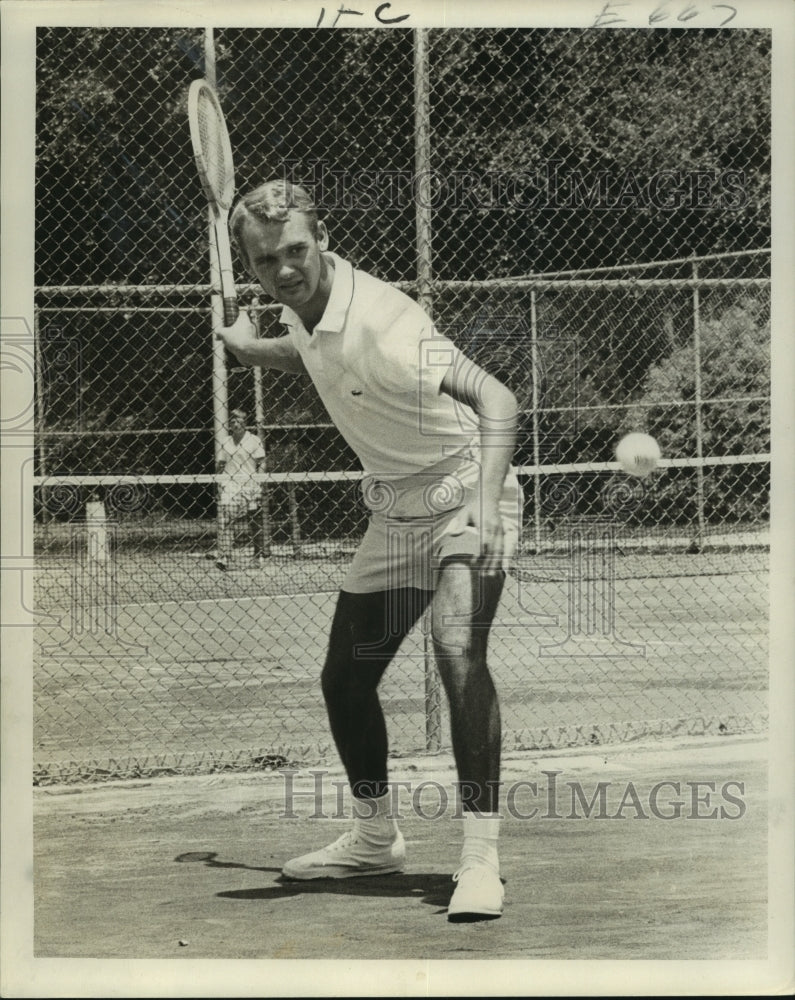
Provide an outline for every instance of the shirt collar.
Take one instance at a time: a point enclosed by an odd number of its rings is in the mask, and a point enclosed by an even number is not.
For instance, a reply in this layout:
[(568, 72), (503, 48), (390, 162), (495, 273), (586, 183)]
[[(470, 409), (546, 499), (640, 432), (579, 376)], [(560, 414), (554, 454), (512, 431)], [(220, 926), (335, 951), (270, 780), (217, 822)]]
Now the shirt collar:
[[(323, 331), (328, 332), (341, 332), (344, 324), (353, 294), (354, 277), (352, 264), (332, 252), (327, 252), (325, 256), (330, 257), (334, 265), (334, 274), (330, 295), (322, 317), (315, 327), (315, 332)], [(292, 327), (303, 325), (295, 311), (286, 305), (281, 309), (280, 322), (285, 325)]]

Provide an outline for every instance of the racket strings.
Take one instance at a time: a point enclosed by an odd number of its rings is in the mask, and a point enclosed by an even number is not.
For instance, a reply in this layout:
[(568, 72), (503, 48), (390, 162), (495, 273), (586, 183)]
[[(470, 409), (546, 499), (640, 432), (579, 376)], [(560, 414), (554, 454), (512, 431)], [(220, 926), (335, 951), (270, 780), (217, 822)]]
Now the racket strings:
[(230, 190), (234, 183), (231, 161), (224, 121), (216, 105), (208, 95), (202, 94), (199, 99), (197, 109), (197, 119), (200, 143), (207, 174), (207, 182), (217, 202), (225, 207), (229, 207), (225, 203), (231, 200)]

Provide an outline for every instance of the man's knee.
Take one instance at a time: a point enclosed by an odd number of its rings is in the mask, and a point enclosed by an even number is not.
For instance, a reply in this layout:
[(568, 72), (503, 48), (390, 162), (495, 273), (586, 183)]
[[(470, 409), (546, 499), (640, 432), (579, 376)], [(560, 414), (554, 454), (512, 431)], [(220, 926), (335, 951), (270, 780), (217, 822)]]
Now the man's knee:
[(463, 663), (471, 662), (477, 658), (479, 646), (478, 637), (475, 629), (467, 625), (447, 623), (442, 620), (434, 620), (432, 627), (432, 638), (437, 659), (452, 663), (459, 661)]
[(490, 683), (490, 673), (488, 668), (485, 644), (478, 643), (472, 636), (462, 634), (455, 637), (449, 636), (442, 642), (434, 641), (435, 660), (445, 690), (453, 705), (459, 704), (462, 697), (467, 698), (473, 687), (481, 689), (482, 685)]
[(434, 616), (442, 616), (448, 621), (479, 627), (489, 628), (495, 616), (504, 585), (505, 575), (502, 571), (492, 575), (483, 574), (473, 562), (449, 558), (441, 564), (438, 586), (434, 598)]
[(432, 635), (437, 655), (450, 659), (459, 659), (473, 663), (485, 660), (485, 653), (489, 634), (496, 610), (502, 586), (502, 579), (484, 577), (476, 571), (466, 574), (459, 566), (448, 572), (443, 578), (434, 600), (432, 620)]

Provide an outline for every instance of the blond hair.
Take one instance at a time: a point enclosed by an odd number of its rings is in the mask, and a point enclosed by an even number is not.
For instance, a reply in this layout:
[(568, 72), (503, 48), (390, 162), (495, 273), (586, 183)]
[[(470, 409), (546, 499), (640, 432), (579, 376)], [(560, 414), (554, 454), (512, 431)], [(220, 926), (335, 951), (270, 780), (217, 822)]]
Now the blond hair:
[(259, 222), (287, 222), (291, 210), (299, 211), (306, 215), (317, 238), (318, 232), (318, 216), (316, 207), (312, 197), (304, 186), (282, 179), (274, 179), (260, 185), (247, 194), (241, 197), (233, 209), (229, 222), (230, 233), (245, 261), (246, 265), (250, 266), (241, 237), (243, 227), (246, 222), (252, 219)]

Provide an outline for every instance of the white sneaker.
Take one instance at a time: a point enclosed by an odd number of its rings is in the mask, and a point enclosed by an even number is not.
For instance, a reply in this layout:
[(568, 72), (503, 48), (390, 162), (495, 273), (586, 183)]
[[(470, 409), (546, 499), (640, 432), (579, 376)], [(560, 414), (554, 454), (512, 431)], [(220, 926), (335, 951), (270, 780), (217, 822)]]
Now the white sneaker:
[(474, 920), (480, 918), (497, 918), (502, 914), (504, 899), (504, 889), (500, 877), (489, 865), (480, 865), (461, 868), (452, 878), (457, 884), (448, 908), (448, 920), (453, 922)]
[(405, 843), (402, 835), (398, 830), (394, 840), (389, 844), (382, 846), (373, 846), (364, 841), (355, 829), (345, 833), (331, 844), (321, 849), (288, 861), (283, 867), (282, 872), (287, 878), (301, 880), (324, 878), (339, 879), (360, 876), (385, 874), (402, 871), (405, 863)]

